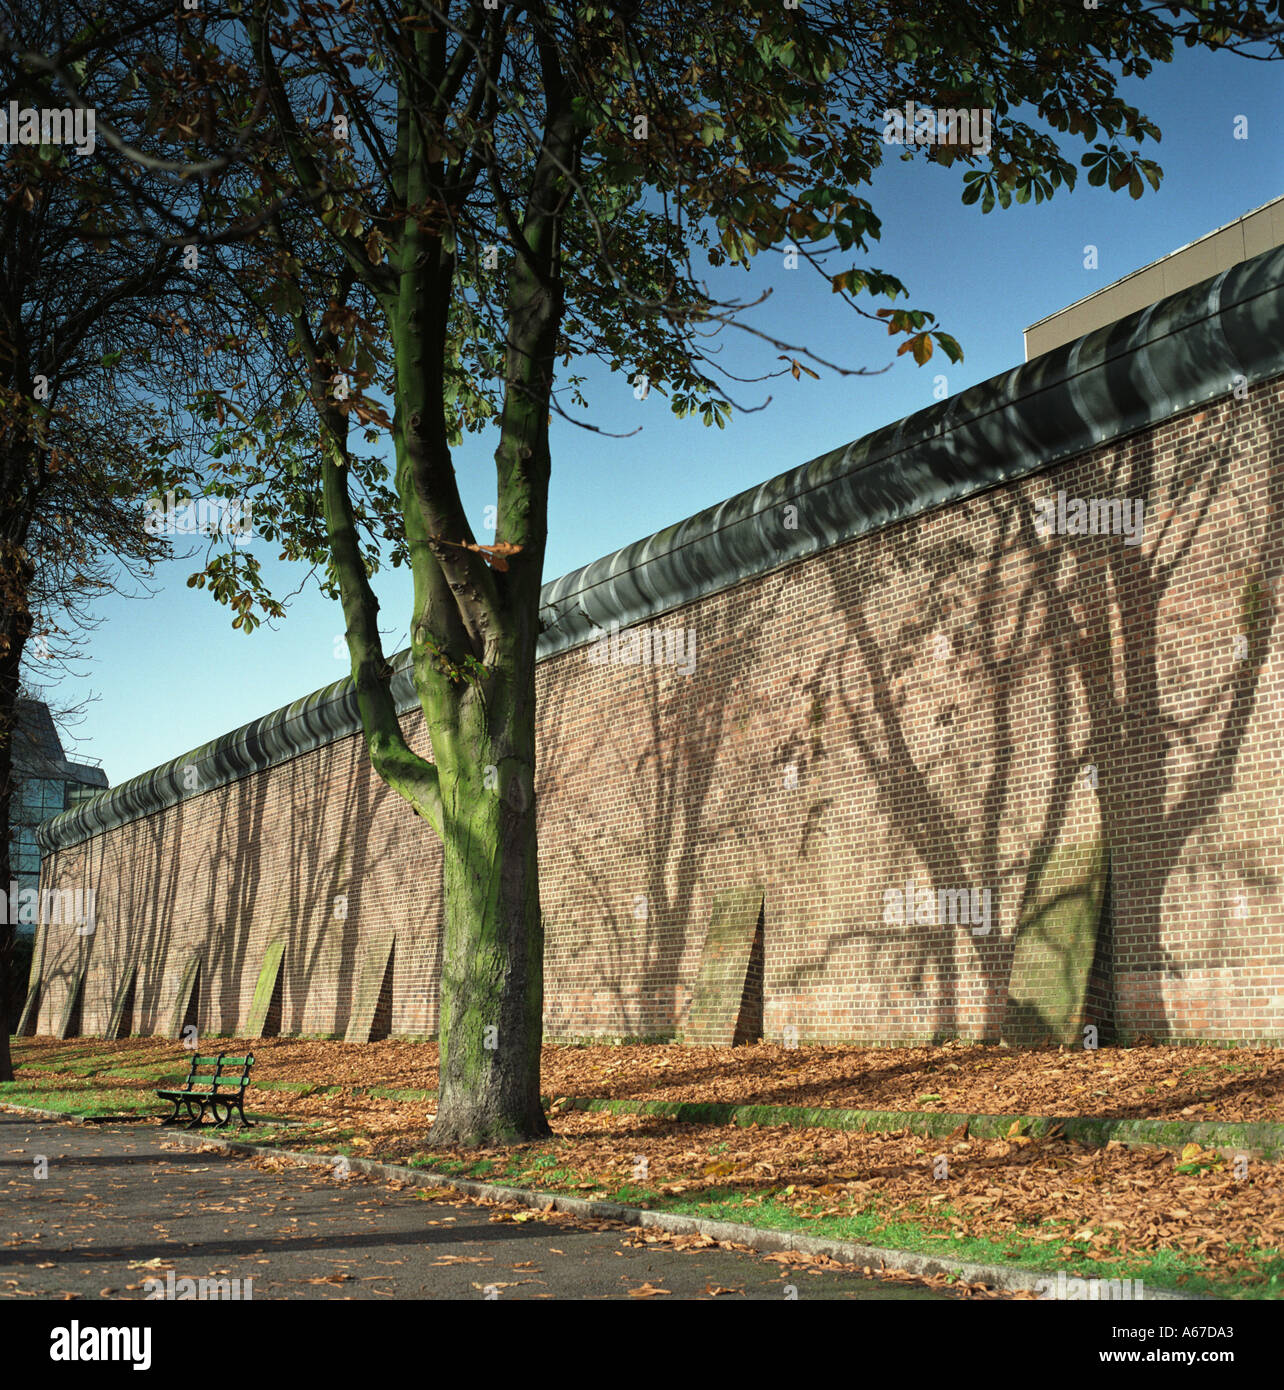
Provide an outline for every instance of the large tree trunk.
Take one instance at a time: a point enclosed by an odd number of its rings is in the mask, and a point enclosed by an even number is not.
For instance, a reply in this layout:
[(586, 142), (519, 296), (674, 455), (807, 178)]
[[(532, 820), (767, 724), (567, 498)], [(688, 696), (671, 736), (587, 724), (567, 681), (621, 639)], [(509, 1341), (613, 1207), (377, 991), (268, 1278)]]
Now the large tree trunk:
[(467, 694), (462, 743), (471, 746), (474, 758), (458, 769), (442, 770), (445, 933), (441, 982), (439, 1104), (430, 1142), (443, 1146), (506, 1145), (550, 1134), (541, 1105), (539, 1087), (542, 1034), (542, 927), (538, 892), (536, 819), (533, 791), (533, 661), (521, 682), (531, 687), (525, 699), (492, 702), (475, 687)]
[(10, 1045), (10, 1032), (18, 1020), (10, 1017), (10, 997), (14, 989), (13, 964), (16, 930), (14, 923), (15, 905), (12, 900), (11, 857), (12, 755), (13, 732), (16, 715), (16, 678), (11, 693), (3, 669), (9, 662), (0, 660), (0, 890), (4, 893), (7, 910), (0, 919), (0, 1082), (15, 1080)]
[(10, 997), (13, 991), (13, 957), (16, 935), (14, 922), (15, 906), (12, 900), (11, 853), (13, 786), (12, 768), (21, 658), (30, 625), (25, 599), (25, 584), (29, 576), (26, 568), (11, 551), (8, 557), (0, 555), (0, 587), (5, 595), (5, 611), (0, 619), (0, 797), (0, 891), (4, 892), (7, 909), (0, 917), (0, 1082), (14, 1080), (9, 1037), (17, 1019), (10, 1017)]
[(7, 677), (7, 668), (13, 664), (8, 658), (0, 658), (0, 890), (4, 893), (7, 910), (0, 918), (0, 1082), (15, 1080), (9, 1040), (10, 1030), (17, 1022), (9, 1018), (9, 1000), (12, 989), (13, 955), (16, 933), (12, 920), (14, 913), (11, 892), (11, 833), (13, 731), (16, 712), (16, 679), (11, 682)]
[[(444, 938), (439, 1021), (440, 1057), (439, 1107), (431, 1142), (447, 1146), (510, 1145), (550, 1134), (540, 1103), (539, 1076), (542, 1035), (542, 924), (539, 905), (535, 800), (535, 661), (538, 637), (542, 538), (514, 558), (503, 603), (491, 571), (477, 558), (469, 585), (484, 586), (491, 605), (484, 631), (469, 634), (431, 543), (449, 529), (466, 536), (466, 522), (439, 520), (430, 531), (417, 508), (405, 433), (399, 437), (399, 472), (418, 598), (412, 632), (414, 673), (432, 744), (433, 763), (408, 748), (392, 698), (377, 625), (378, 604), (362, 563), (347, 482), (346, 419), (330, 408), (319, 385), (315, 391), (328, 445), (323, 460), (323, 500), (330, 543), (344, 608), (353, 673), (368, 751), (376, 771), (437, 832), (443, 847)], [(510, 427), (500, 451), (547, 471), (546, 428), (530, 448), (525, 434)], [(399, 417), (442, 418), (402, 406)], [(301, 324), (301, 337), (318, 365), (318, 351)]]
[(14, 927), (7, 922), (0, 924), (0, 1082), (15, 1080), (10, 1044), (10, 1031), (16, 1024), (16, 1020), (11, 1020), (8, 999), (12, 986), (12, 973), (13, 953), (16, 936)]

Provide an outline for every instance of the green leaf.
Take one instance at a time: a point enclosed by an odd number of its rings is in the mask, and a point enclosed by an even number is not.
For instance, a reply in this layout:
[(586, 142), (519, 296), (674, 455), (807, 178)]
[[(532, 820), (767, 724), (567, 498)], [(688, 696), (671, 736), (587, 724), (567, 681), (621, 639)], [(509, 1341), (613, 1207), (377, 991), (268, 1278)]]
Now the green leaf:
[(938, 331), (933, 334), (938, 344), (946, 354), (950, 361), (956, 363), (962, 361), (964, 356), (963, 351), (957, 340), (947, 333)]

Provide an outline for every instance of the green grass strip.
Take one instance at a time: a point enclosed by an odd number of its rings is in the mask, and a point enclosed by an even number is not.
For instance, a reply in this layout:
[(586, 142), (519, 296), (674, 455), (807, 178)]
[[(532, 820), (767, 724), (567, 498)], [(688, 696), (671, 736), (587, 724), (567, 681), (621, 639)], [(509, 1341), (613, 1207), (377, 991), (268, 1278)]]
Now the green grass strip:
[(155, 1108), (160, 1103), (154, 1096), (132, 1089), (49, 1090), (15, 1083), (0, 1083), (0, 1103), (24, 1106), (67, 1114), (71, 1116), (142, 1113)]
[(516, 1152), (505, 1159), (443, 1160), (436, 1154), (414, 1155), (402, 1162), (421, 1171), (515, 1186), (814, 1237), (951, 1258), (993, 1266), (1009, 1266), (1051, 1275), (1062, 1269), (1075, 1278), (1142, 1279), (1150, 1286), (1236, 1299), (1278, 1299), (1284, 1296), (1284, 1253), (1275, 1247), (1250, 1246), (1241, 1252), (1254, 1263), (1243, 1274), (1228, 1275), (1205, 1257), (1173, 1251), (1127, 1253), (1113, 1260), (1098, 1260), (1087, 1241), (1074, 1241), (1071, 1226), (1055, 1242), (1034, 1238), (1056, 1224), (1046, 1220), (1024, 1232), (956, 1237), (948, 1219), (955, 1214), (947, 1205), (892, 1215), (882, 1213), (874, 1200), (862, 1210), (839, 1216), (811, 1216), (824, 1205), (782, 1201), (776, 1189), (763, 1189), (755, 1194), (713, 1183), (698, 1193), (666, 1194), (635, 1183), (614, 1184), (593, 1179), (561, 1163), (555, 1149)]

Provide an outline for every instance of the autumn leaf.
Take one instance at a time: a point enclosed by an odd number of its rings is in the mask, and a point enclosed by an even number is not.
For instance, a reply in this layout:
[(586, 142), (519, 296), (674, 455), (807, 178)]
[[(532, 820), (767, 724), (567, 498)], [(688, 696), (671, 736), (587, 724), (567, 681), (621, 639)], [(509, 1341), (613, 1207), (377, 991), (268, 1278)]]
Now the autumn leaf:
[(930, 333), (920, 333), (910, 336), (897, 350), (897, 356), (910, 352), (918, 365), (923, 365), (932, 357), (934, 347)]
[(636, 1298), (648, 1298), (670, 1294), (669, 1290), (653, 1285), (648, 1281), (639, 1286), (629, 1290), (629, 1296)]
[(789, 363), (792, 377), (796, 380), (800, 379), (800, 373), (805, 373), (814, 379), (819, 379), (818, 373), (809, 368), (797, 360), (781, 353), (778, 358)]

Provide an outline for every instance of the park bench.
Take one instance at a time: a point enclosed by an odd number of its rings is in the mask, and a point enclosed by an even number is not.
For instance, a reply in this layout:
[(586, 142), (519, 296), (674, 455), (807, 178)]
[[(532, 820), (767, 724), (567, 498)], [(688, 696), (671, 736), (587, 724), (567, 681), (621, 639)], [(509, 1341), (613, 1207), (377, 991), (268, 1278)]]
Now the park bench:
[(254, 1058), (253, 1054), (234, 1057), (221, 1052), (215, 1056), (193, 1056), (186, 1080), (181, 1088), (156, 1090), (157, 1096), (173, 1103), (173, 1113), (160, 1121), (164, 1125), (176, 1123), (182, 1118), (181, 1111), (185, 1108), (188, 1119), (187, 1128), (200, 1127), (208, 1109), (216, 1127), (226, 1127), (235, 1111), (239, 1115), (242, 1129), (251, 1124), (245, 1117), (243, 1103)]

